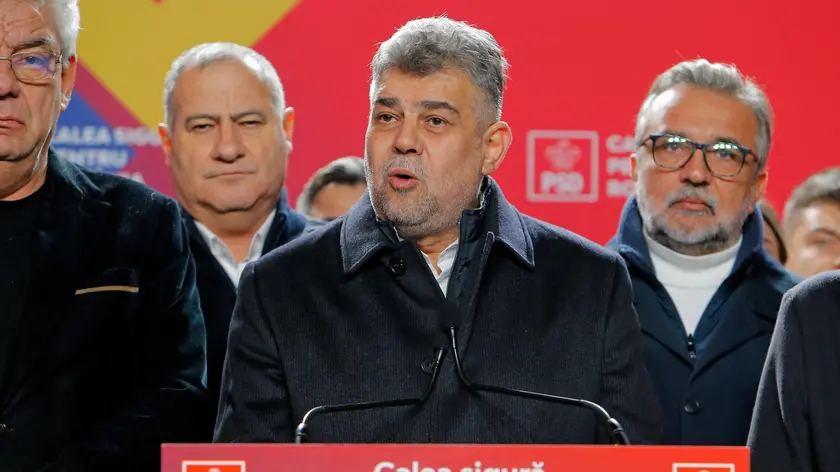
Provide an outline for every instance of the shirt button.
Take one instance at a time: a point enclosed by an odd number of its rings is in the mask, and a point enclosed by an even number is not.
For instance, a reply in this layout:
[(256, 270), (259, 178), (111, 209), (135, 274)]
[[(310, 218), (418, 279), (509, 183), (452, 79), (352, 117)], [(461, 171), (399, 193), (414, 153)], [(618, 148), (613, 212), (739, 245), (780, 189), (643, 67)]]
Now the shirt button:
[(406, 271), (406, 265), (404, 259), (397, 257), (395, 257), (389, 260), (390, 265), (390, 269), (394, 274), (399, 276), (403, 275)]
[(685, 412), (692, 415), (696, 414), (700, 411), (700, 407), (699, 403), (695, 400), (689, 400), (684, 404), (684, 408)]

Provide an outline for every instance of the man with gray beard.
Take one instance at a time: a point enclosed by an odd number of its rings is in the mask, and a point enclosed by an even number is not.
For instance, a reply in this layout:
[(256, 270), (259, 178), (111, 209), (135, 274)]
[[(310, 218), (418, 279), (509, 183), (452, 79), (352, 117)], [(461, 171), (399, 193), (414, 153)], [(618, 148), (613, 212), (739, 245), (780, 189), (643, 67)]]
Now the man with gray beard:
[(666, 416), (665, 439), (666, 444), (705, 445), (745, 445), (758, 384), (782, 295), (800, 279), (784, 270), (764, 249), (762, 217), (756, 203), (763, 196), (768, 178), (767, 159), (772, 137), (772, 112), (766, 96), (754, 82), (742, 76), (735, 67), (701, 59), (679, 63), (657, 77), (639, 113), (636, 128), (637, 150), (631, 157), (636, 193), (624, 207), (617, 234), (608, 245), (619, 252), (627, 262), (633, 283), (635, 305), (644, 335), (645, 357)]
[[(504, 197), (498, 184), (489, 175), (500, 166), (511, 143), (511, 129), (500, 117), (507, 62), (491, 34), (445, 17), (411, 21), (381, 46), (373, 60), (365, 154), (368, 192), (345, 216), (272, 252), (244, 270), (231, 326), (215, 440), (219, 442), (280, 442), (304, 439), (319, 442), (530, 443), (622, 443), (625, 439), (602, 410), (499, 389), (503, 388), (596, 401), (623, 426), (633, 443), (651, 443), (660, 440), (659, 408), (642, 357), (641, 333), (632, 305), (629, 276), (621, 257), (587, 240), (519, 213)], [(312, 409), (322, 405), (345, 405), (332, 410)]]

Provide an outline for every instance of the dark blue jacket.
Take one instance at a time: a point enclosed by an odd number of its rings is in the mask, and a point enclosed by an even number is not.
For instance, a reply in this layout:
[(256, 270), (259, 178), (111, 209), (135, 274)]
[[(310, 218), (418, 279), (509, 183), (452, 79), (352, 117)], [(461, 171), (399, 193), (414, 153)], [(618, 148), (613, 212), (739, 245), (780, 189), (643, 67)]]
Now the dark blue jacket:
[(744, 223), (742, 244), (731, 272), (709, 302), (694, 333), (692, 347), (674, 303), (663, 286), (657, 279), (644, 236), (642, 222), (635, 197), (631, 197), (623, 210), (617, 234), (607, 246), (619, 252), (627, 263), (633, 284), (634, 302), (644, 335), (644, 347), (647, 366), (652, 377), (665, 415), (665, 443), (693, 445), (745, 445), (748, 433), (759, 380), (783, 294), (802, 279), (788, 272), (764, 250), (762, 218), (758, 206)]
[[(192, 216), (182, 207), (182, 213), (189, 235), (190, 250), (194, 259), (197, 273), (196, 283), (198, 290), (207, 333), (207, 386), (211, 395), (211, 410), (209, 414), (206, 440), (210, 440), (218, 402), (222, 368), (227, 346), (228, 328), (237, 296), (236, 288), (225, 271), (212, 253), (204, 238), (199, 231)], [(263, 248), (262, 256), (294, 239), (309, 229), (323, 225), (323, 223), (311, 220), (289, 207), (285, 187), (277, 205), (275, 215), (266, 237)]]

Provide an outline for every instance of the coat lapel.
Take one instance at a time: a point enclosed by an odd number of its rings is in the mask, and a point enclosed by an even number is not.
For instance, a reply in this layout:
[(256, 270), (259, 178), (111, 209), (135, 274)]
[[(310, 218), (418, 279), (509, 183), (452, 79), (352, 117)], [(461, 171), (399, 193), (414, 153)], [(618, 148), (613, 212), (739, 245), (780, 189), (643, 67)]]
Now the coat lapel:
[(107, 205), (101, 202), (87, 197), (83, 192), (78, 179), (85, 177), (62, 162), (51, 152), (49, 158), (46, 183), (42, 191), (47, 191), (39, 218), (33, 265), (34, 269), (19, 325), (14, 364), (7, 370), (4, 385), (0, 387), (0, 400), (4, 409), (24, 382), (45, 370), (36, 366), (45, 347), (57, 333), (57, 327), (71, 306), (80, 275), (90, 263), (90, 256), (94, 247), (99, 247), (99, 240), (103, 235), (95, 229), (101, 228)]
[[(642, 332), (649, 336), (672, 352), (676, 356), (688, 365), (692, 363), (688, 350), (687, 339), (680, 320), (674, 318), (672, 314), (677, 312), (672, 300), (668, 298), (663, 287), (658, 294), (651, 287), (660, 287), (658, 280), (652, 279), (646, 284), (634, 284), (634, 299), (633, 303), (639, 319)], [(643, 301), (655, 300), (659, 306), (647, 306)], [(635, 271), (631, 265), (631, 273)], [(641, 277), (651, 277), (643, 275)]]
[(765, 335), (769, 337), (772, 333), (783, 293), (763, 280), (757, 279), (748, 279), (740, 282), (740, 286), (718, 308), (718, 321), (710, 330), (708, 336), (698, 344), (697, 364), (692, 373), (692, 378), (701, 374), (705, 368), (740, 346), (758, 337)]

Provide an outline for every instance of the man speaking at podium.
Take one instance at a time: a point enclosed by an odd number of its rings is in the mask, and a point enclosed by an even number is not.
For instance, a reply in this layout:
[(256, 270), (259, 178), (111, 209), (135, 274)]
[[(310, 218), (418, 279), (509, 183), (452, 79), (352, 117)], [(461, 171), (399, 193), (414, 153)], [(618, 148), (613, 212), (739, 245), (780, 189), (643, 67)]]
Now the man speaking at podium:
[[(623, 443), (620, 423), (633, 443), (656, 442), (660, 433), (660, 410), (642, 359), (640, 330), (632, 303), (629, 276), (621, 258), (587, 240), (519, 213), (505, 198), (490, 174), (500, 166), (513, 138), (509, 126), (500, 120), (507, 62), (491, 34), (444, 17), (410, 21), (380, 47), (372, 62), (371, 108), (365, 151), (368, 193), (343, 217), (274, 251), (244, 270), (232, 321), (215, 435), (215, 442), (282, 442), (305, 439), (312, 442), (553, 443)], [(596, 403), (557, 400), (559, 395)]]

